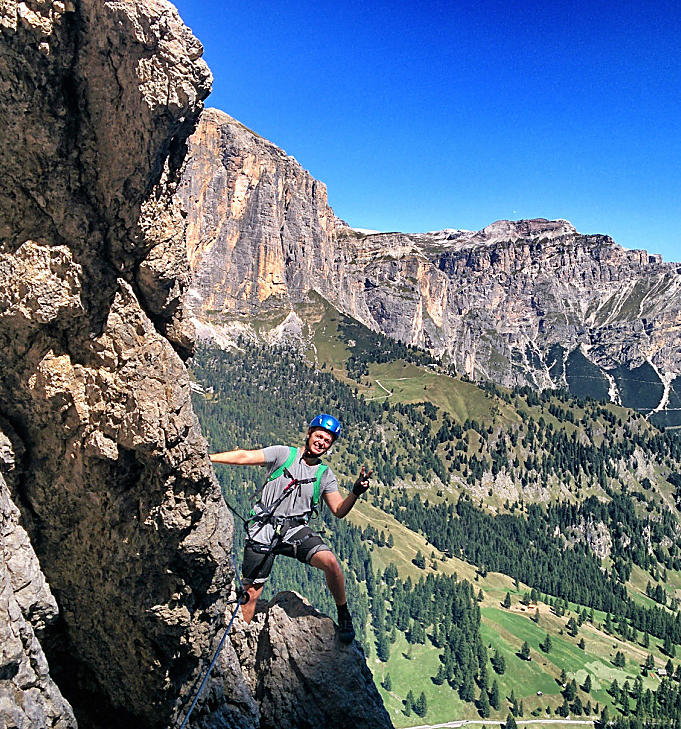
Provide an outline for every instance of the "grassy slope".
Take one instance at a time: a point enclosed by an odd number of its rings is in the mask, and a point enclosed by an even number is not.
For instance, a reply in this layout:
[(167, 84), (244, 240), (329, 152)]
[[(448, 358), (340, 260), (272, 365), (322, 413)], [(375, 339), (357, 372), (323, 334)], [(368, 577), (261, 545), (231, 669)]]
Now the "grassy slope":
[[(555, 718), (555, 712), (563, 701), (558, 680), (562, 669), (581, 686), (589, 672), (592, 682), (591, 694), (579, 691), (583, 703), (611, 704), (611, 699), (606, 690), (615, 678), (621, 686), (627, 678), (631, 684), (641, 672), (641, 665), (649, 652), (655, 657), (657, 667), (663, 667), (667, 660), (655, 639), (646, 650), (639, 644), (626, 643), (602, 630), (605, 614), (595, 611), (595, 626), (587, 621), (581, 626), (577, 638), (569, 637), (565, 629), (569, 616), (575, 616), (575, 605), (571, 605), (572, 612), (559, 618), (545, 602), (525, 609), (519, 601), (528, 588), (520, 583), (517, 591), (510, 577), (496, 573), (476, 578), (476, 568), (458, 559), (446, 558), (420, 535), (415, 534), (375, 507), (364, 503), (350, 514), (357, 525), (370, 524), (393, 534), (395, 545), (392, 549), (372, 545), (372, 558), (376, 567), (383, 569), (391, 562), (396, 565), (401, 576), (418, 579), (432, 570), (432, 564), (436, 564), (438, 573), (453, 574), (473, 582), (476, 592), (481, 589), (485, 595), (481, 605), (481, 631), (491, 656), (496, 649), (506, 658), (506, 672), (499, 677), (489, 665), (490, 684), (496, 677), (502, 697), (501, 708), (490, 715), (492, 719), (504, 720), (510, 707), (508, 699), (512, 692), (524, 703), (524, 719)], [(409, 647), (403, 634), (398, 633), (398, 641), (391, 646), (390, 659), (385, 663), (378, 660), (373, 650), (368, 657), (368, 663), (396, 728), (479, 717), (473, 705), (464, 703), (447, 684), (437, 686), (432, 680), (439, 666), (439, 651), (430, 644)], [(429, 703), (426, 719), (404, 713), (402, 701), (410, 689), (417, 697), (423, 690)], [(434, 552), (435, 562), (428, 558), (426, 570), (419, 570), (411, 561), (419, 550), (428, 557)], [(533, 660), (527, 663), (517, 655), (524, 641), (528, 642)], [(627, 661), (624, 669), (616, 668), (612, 661), (617, 651), (623, 651)], [(548, 632), (552, 638), (552, 650), (546, 655), (539, 647)], [(655, 689), (659, 681), (654, 675), (644, 678), (644, 688)], [(500, 606), (507, 592), (512, 595), (512, 607), (508, 611)], [(381, 685), (389, 672), (392, 684), (391, 692), (386, 691)], [(540, 616), (538, 625), (531, 619), (538, 607)], [(580, 637), (585, 640), (585, 650), (578, 648)], [(536, 710), (541, 716), (531, 715)]]

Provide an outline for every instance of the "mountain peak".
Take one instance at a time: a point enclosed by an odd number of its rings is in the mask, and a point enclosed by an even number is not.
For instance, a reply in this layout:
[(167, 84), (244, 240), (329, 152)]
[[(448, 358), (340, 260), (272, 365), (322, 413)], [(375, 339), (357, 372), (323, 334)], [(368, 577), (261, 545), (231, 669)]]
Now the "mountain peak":
[(515, 221), (502, 219), (492, 223), (476, 233), (470, 242), (492, 243), (504, 241), (527, 240), (532, 240), (540, 238), (554, 239), (566, 236), (576, 235), (579, 233), (570, 222), (564, 219), (549, 220), (541, 218), (525, 219)]

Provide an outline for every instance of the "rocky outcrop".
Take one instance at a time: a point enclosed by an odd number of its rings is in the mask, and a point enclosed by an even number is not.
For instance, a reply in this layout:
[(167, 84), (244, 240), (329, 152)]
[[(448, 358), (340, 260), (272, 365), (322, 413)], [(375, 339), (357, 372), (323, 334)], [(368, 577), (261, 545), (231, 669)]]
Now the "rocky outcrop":
[[(210, 74), (200, 57), (202, 48), (182, 23), (174, 8), (164, 1), (9, 2), (1, 5), (0, 103), (0, 241), (0, 412), (11, 426), (18, 459), (10, 491), (57, 603), (29, 573), (35, 570), (27, 544), (6, 533), (16, 516), (6, 495), (3, 501), (4, 570), (2, 601), (6, 680), (18, 682), (14, 707), (39, 725), (74, 726), (73, 716), (47, 676), (47, 666), (26, 618), (47, 624), (41, 639), (54, 679), (73, 706), (82, 727), (166, 727), (179, 712), (223, 621), (232, 525), (222, 501), (191, 404), (188, 376), (177, 351), (186, 352), (192, 341), (179, 306), (188, 271), (180, 244), (184, 233), (181, 212), (172, 198), (188, 136), (210, 87)], [(238, 691), (226, 690), (224, 702), (203, 708), (215, 726), (254, 726), (258, 717), (254, 701), (229, 702)], [(215, 671), (214, 684), (245, 686), (234, 667)]]
[(649, 412), (681, 408), (681, 352), (681, 268), (643, 251), (628, 251), (604, 235), (580, 235), (567, 220), (498, 221), (478, 232), (450, 230), (416, 235), (397, 233), (366, 234), (343, 226), (328, 207), (325, 188), (282, 151), (214, 109), (205, 115), (190, 144), (190, 160), (179, 194), (188, 210), (188, 250), (195, 277), (188, 304), (203, 332), (219, 341), (236, 317), (261, 320), (275, 309), (289, 310), (314, 290), (366, 326), (451, 359), (459, 372), (476, 379), (491, 379), (509, 386), (566, 387), (576, 394), (603, 397)]
[(193, 285), (186, 302), (193, 313), (210, 311), (249, 314), (275, 307), (309, 289), (311, 281), (322, 281), (336, 270), (333, 232), (339, 223), (328, 205), (325, 185), (314, 179), (292, 158), (221, 111), (209, 109), (202, 115), (198, 128), (191, 138), (189, 161), (178, 195), (187, 211), (187, 251), (193, 274)]
[(392, 725), (357, 642), (346, 647), (338, 642), (332, 620), (319, 613), (292, 591), (278, 594), (268, 605), (261, 600), (252, 625), (239, 624), (231, 637), (247, 679), (259, 702), (261, 717), (260, 729), (314, 729), (321, 726), (330, 729), (343, 729), (348, 726), (385, 728), (389, 729)]
[(27, 534), (20, 524), (19, 511), (10, 498), (10, 491), (1, 472), (11, 472), (14, 467), (14, 457), (9, 439), (0, 431), (0, 726), (28, 729), (46, 726), (67, 729), (77, 726), (72, 710), (49, 675), (48, 664), (36, 634), (55, 621), (58, 612), (56, 602), (46, 582)]

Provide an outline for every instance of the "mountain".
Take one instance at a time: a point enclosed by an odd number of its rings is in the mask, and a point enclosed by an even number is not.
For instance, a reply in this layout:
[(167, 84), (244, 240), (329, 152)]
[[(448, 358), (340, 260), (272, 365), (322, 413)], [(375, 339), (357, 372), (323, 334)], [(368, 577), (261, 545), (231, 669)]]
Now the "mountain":
[(205, 112), (190, 142), (190, 159), (178, 194), (187, 210), (189, 258), (195, 280), (187, 304), (201, 333), (219, 339), (234, 321), (258, 320), (277, 311), (287, 312), (315, 290), (342, 312), (373, 329), (451, 361), (459, 372), (473, 379), (488, 379), (507, 386), (527, 384), (538, 389), (563, 387), (575, 394), (604, 398), (642, 411), (660, 425), (681, 425), (681, 267), (641, 250), (625, 250), (606, 235), (581, 235), (567, 220), (498, 221), (477, 232), (450, 230), (422, 234), (384, 233), (369, 234), (352, 229), (335, 217), (327, 201), (326, 187), (311, 178), (292, 157), (217, 110)]

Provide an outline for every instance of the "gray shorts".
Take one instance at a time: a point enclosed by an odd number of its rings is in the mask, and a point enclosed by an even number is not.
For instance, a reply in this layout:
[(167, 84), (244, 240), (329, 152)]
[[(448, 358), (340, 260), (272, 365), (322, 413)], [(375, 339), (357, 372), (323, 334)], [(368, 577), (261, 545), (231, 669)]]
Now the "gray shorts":
[(242, 580), (245, 585), (263, 585), (269, 577), (275, 557), (279, 554), (296, 559), (304, 563), (309, 563), (314, 554), (323, 551), (331, 551), (321, 538), (307, 526), (290, 529), (274, 546), (247, 541), (244, 550), (242, 569)]

